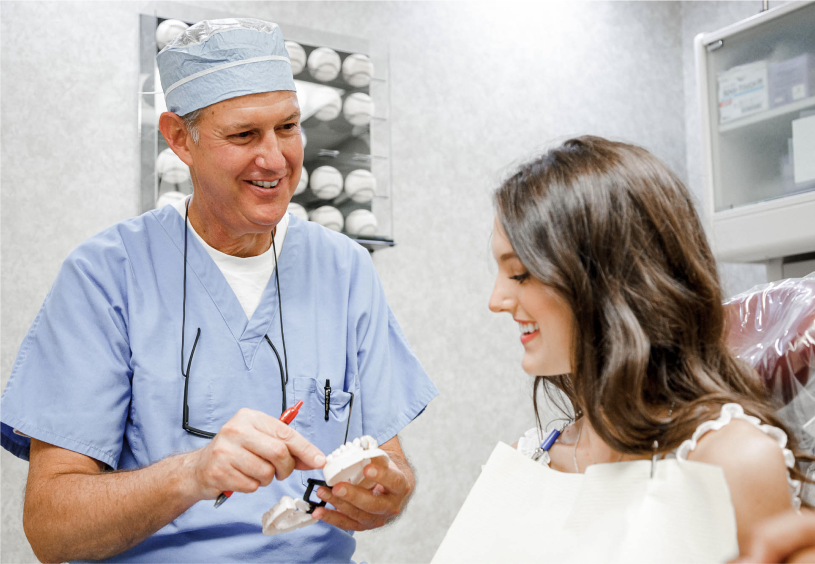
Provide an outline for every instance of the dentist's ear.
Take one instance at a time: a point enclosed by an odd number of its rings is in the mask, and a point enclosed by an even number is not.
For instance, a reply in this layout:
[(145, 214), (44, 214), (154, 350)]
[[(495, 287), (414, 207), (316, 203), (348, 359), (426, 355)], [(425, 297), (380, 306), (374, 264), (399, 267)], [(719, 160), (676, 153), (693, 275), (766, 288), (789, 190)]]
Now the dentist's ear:
[(193, 141), (181, 117), (174, 113), (170, 112), (165, 112), (161, 114), (159, 121), (159, 128), (168, 145), (179, 158), (188, 166), (192, 167), (192, 157), (188, 145)]

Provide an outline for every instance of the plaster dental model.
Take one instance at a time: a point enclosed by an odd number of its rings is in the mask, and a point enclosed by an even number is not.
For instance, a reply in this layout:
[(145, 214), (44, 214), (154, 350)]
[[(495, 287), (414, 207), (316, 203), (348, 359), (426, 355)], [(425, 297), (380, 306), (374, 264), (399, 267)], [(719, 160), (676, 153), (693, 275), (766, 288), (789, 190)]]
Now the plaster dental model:
[[(386, 452), (378, 448), (378, 444), (372, 436), (363, 436), (341, 446), (326, 457), (326, 464), (323, 470), (326, 486), (331, 487), (341, 482), (345, 482), (369, 489), (374, 485), (374, 481), (364, 478), (363, 470), (373, 459), (383, 457), (387, 463), (390, 459)], [(295, 530), (317, 522), (310, 515), (314, 508), (303, 499), (294, 499), (289, 496), (284, 496), (262, 517), (263, 534), (270, 536)]]
[(352, 442), (348, 442), (337, 449), (326, 457), (326, 464), (323, 471), (327, 486), (331, 487), (340, 482), (345, 482), (367, 488), (372, 487), (374, 483), (364, 478), (363, 469), (375, 458), (384, 457), (386, 462), (390, 461), (387, 453), (378, 448), (378, 444), (374, 438), (368, 435), (356, 439)]
[(310, 505), (301, 499), (295, 499), (289, 496), (283, 496), (275, 506), (264, 514), (262, 520), (262, 531), (264, 535), (271, 536), (281, 533), (289, 532), (312, 524), (318, 522), (310, 516)]

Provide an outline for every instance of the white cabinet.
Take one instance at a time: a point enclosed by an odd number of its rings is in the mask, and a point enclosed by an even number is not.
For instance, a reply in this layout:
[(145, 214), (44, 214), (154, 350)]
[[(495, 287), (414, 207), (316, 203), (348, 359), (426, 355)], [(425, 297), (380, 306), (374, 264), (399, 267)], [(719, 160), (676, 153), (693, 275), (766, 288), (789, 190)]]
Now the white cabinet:
[(707, 225), (716, 255), (721, 260), (736, 262), (771, 261), (804, 259), (815, 250), (815, 2), (796, 2), (783, 5), (718, 31), (698, 35), (695, 39), (696, 65), (702, 117)]

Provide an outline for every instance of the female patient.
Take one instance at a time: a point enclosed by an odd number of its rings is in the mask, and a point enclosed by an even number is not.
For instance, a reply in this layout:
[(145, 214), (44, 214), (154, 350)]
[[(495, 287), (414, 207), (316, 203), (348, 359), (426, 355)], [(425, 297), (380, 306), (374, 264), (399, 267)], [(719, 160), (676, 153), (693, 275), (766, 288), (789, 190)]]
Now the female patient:
[[(747, 366), (733, 357), (725, 347), (722, 296), (714, 259), (686, 188), (661, 162), (642, 148), (590, 136), (571, 140), (522, 167), (497, 192), (493, 252), (500, 268), (490, 302), (491, 311), (508, 313), (520, 324), (524, 371), (535, 376), (535, 408), (538, 388), (560, 390), (571, 404), (576, 418), (542, 460), (561, 472), (583, 472), (591, 465), (649, 458), (656, 453), (722, 466), (735, 512), (739, 544), (743, 545), (752, 526), (763, 518), (800, 505), (800, 469), (793, 438), (776, 417), (760, 378)], [(518, 450), (530, 456), (541, 441), (534, 429), (518, 442)]]

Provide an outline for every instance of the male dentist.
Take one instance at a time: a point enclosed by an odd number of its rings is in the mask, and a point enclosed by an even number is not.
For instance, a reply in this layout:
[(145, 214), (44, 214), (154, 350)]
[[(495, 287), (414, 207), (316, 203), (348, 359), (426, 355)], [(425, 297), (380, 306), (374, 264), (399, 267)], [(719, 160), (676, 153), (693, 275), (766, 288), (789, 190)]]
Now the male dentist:
[[(396, 436), (438, 393), (411, 350), (388, 305), (368, 252), (346, 237), (285, 213), (302, 171), (303, 151), (295, 86), (281, 31), (276, 24), (253, 19), (203, 21), (190, 27), (156, 56), (169, 112), (161, 114), (159, 127), (170, 148), (191, 168), (194, 196), (117, 224), (82, 243), (69, 255), (23, 342), (2, 400), (2, 447), (30, 462), (23, 523), (33, 550), (42, 561), (103, 560), (122, 562), (349, 562), (356, 544), (349, 531), (378, 528), (402, 512), (414, 488), (413, 475)], [(302, 499), (309, 478), (321, 478), (325, 456), (343, 443), (347, 439), (371, 434), (390, 456), (390, 464), (370, 464), (364, 472), (378, 484), (371, 491), (344, 483), (317, 492), (333, 506), (314, 510), (315, 525), (271, 538), (261, 534), (261, 516), (284, 495)], [(290, 427), (278, 420), (282, 411), (301, 400), (305, 403)], [(223, 490), (237, 493), (217, 509), (213, 502)]]

